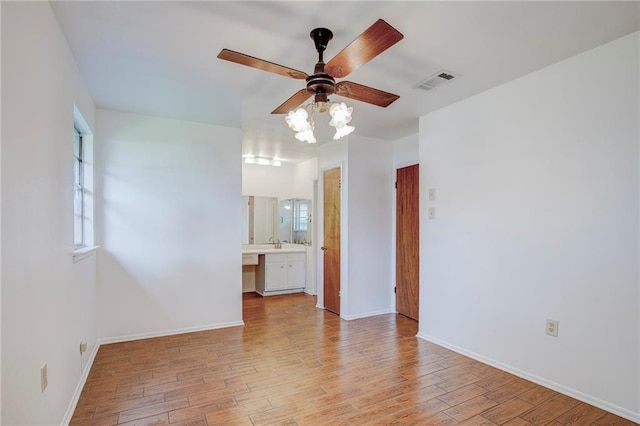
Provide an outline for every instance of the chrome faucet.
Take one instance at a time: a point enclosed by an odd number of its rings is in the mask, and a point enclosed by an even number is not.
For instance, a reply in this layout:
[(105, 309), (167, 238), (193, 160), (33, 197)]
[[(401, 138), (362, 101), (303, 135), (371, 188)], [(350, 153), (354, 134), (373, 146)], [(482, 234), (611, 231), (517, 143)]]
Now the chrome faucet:
[(280, 239), (275, 239), (272, 237), (270, 237), (269, 240), (270, 243), (274, 244), (274, 248), (277, 249), (281, 249), (282, 247), (282, 243), (278, 240)]

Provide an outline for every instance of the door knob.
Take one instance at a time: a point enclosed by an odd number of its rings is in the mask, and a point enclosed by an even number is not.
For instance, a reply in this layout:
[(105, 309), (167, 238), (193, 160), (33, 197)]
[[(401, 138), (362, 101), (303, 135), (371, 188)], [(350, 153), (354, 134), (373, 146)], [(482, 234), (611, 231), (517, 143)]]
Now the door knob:
[(326, 246), (322, 246), (321, 249), (321, 250), (326, 251), (328, 248)]

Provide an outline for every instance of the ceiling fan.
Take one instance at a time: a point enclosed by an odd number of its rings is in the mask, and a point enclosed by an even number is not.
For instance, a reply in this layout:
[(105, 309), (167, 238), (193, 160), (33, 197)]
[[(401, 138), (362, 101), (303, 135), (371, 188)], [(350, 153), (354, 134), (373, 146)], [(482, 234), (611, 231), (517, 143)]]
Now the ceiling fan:
[(334, 94), (386, 108), (400, 97), (397, 95), (349, 81), (341, 81), (336, 83), (335, 78), (341, 78), (345, 77), (362, 65), (368, 62), (401, 40), (404, 36), (393, 27), (380, 18), (326, 64), (323, 59), (323, 53), (334, 34), (329, 29), (323, 28), (317, 28), (311, 31), (310, 36), (313, 40), (319, 56), (312, 75), (281, 65), (227, 49), (222, 49), (217, 58), (293, 78), (306, 80), (306, 88), (300, 90), (275, 109), (271, 114), (284, 114), (294, 109), (314, 95), (316, 104), (326, 105), (329, 96)]

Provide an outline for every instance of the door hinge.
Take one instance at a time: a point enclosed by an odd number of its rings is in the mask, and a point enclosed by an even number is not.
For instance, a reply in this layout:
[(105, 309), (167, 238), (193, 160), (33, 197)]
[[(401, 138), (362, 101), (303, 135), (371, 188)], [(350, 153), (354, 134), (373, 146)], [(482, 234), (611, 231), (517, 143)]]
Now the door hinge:
[(338, 184), (339, 182), (339, 188), (341, 188), (341, 180), (340, 178)]
[(395, 183), (395, 189), (399, 188), (398, 187), (397, 180)]
[(397, 293), (397, 287), (394, 287), (394, 293)]

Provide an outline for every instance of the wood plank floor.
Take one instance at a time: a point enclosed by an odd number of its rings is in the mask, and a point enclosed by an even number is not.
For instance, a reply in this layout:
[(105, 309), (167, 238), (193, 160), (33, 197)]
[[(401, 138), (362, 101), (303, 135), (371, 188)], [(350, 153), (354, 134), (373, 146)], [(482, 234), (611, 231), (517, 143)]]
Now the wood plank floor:
[(71, 425), (154, 425), (167, 424), (187, 426), (222, 425), (352, 425), (373, 424), (396, 425), (595, 425), (602, 426), (635, 424), (619, 417), (417, 338), (417, 322), (398, 315), (383, 315), (345, 322), (333, 314), (315, 308), (315, 298), (304, 294), (263, 298), (253, 293), (244, 295), (244, 326), (105, 345), (100, 348), (72, 419)]

